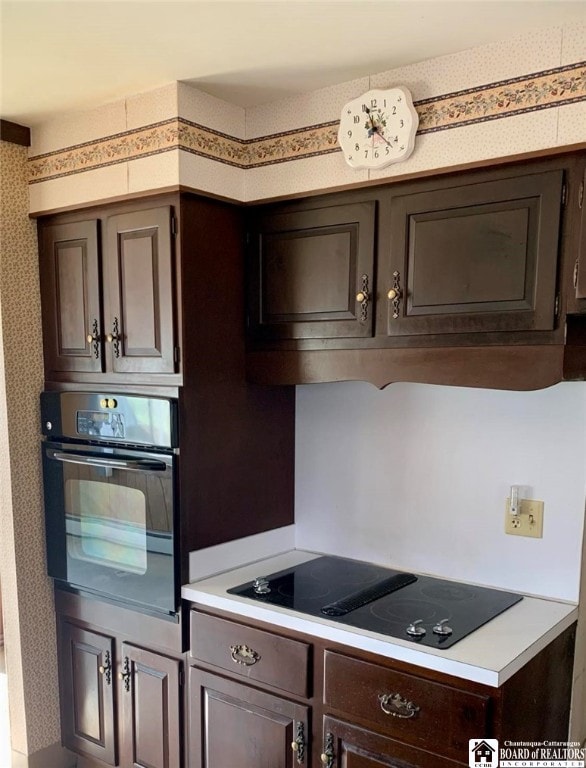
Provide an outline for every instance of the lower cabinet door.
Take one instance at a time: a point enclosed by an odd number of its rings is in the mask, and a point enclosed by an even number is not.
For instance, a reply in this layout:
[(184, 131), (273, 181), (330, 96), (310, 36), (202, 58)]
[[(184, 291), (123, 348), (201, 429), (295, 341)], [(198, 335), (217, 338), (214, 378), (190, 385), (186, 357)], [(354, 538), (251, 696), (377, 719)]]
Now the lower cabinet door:
[(114, 638), (83, 629), (66, 621), (60, 623), (59, 653), (61, 717), (63, 744), (71, 750), (100, 760), (110, 765), (117, 765), (113, 669), (114, 665)]
[(462, 764), (429, 752), (417, 749), (357, 726), (349, 724), (331, 717), (324, 717), (323, 736), (323, 746), (321, 758), (322, 765), (326, 768), (459, 768)]
[(124, 768), (178, 768), (182, 765), (181, 756), (181, 700), (180, 689), (181, 661), (123, 643), (119, 677), (119, 687), (121, 702), (121, 763)]
[(190, 710), (190, 768), (290, 768), (310, 765), (308, 737), (310, 729), (308, 708), (290, 701), (191, 667), (189, 672)]

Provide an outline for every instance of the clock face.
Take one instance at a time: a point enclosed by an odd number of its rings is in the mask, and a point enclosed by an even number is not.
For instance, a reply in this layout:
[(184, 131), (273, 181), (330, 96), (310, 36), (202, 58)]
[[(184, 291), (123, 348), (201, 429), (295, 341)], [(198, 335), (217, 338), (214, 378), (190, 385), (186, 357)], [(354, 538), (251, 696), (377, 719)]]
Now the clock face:
[(418, 123), (418, 116), (408, 90), (400, 86), (385, 90), (372, 90), (347, 103), (342, 110), (338, 135), (338, 139), (343, 151), (346, 162), (353, 168), (380, 168), (407, 159), (413, 150)]

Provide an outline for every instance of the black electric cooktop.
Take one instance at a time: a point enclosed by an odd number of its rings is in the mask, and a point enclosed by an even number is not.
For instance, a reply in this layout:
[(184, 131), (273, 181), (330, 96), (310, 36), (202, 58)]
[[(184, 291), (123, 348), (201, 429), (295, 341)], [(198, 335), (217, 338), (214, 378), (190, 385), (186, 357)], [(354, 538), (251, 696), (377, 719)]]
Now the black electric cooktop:
[(257, 602), (284, 607), (302, 613), (328, 619), (381, 634), (412, 641), (417, 644), (443, 649), (450, 647), (522, 599), (522, 595), (397, 571), (359, 561), (330, 556), (323, 556), (296, 566), (268, 575), (259, 572), (258, 579), (227, 590), (229, 593), (249, 598)]

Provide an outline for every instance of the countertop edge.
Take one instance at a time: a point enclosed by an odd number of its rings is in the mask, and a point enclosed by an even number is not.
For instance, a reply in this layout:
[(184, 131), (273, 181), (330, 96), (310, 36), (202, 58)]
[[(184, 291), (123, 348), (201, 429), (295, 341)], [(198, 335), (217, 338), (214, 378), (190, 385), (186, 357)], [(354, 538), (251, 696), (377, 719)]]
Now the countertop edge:
[[(449, 657), (450, 649), (442, 653), (430, 648), (413, 646), (410, 641), (387, 637), (361, 629), (336, 623), (325, 618), (309, 616), (277, 606), (266, 606), (229, 593), (225, 590), (239, 581), (247, 581), (257, 569), (247, 570), (251, 563), (184, 586), (181, 591), (183, 599), (201, 606), (228, 612), (237, 620), (254, 619), (268, 624), (276, 630), (289, 630), (356, 649), (372, 653), (386, 659), (400, 661), (419, 667), (497, 688), (502, 685), (578, 619), (578, 605), (551, 600), (543, 600), (544, 618), (528, 632), (518, 615), (512, 616), (515, 606), (493, 620), (495, 643), (505, 652), (501, 654), (502, 663), (488, 654), (482, 662), (482, 646), (487, 640), (486, 625), (473, 633), (474, 640), (458, 655), (470, 657), (465, 659)], [(274, 571), (316, 557), (315, 553), (294, 550), (266, 561)], [(520, 616), (531, 621), (540, 613), (539, 598), (528, 597), (516, 606), (523, 606)], [(479, 653), (479, 664), (474, 663), (474, 653)]]

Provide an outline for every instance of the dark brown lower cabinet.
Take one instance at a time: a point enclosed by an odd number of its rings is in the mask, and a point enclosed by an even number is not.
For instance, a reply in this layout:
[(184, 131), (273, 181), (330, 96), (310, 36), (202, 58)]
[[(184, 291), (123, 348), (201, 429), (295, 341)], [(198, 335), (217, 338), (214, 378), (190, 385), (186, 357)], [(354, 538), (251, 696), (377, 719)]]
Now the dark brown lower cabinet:
[(74, 752), (97, 758), (110, 765), (117, 765), (117, 747), (115, 723), (115, 681), (113, 672), (115, 639), (83, 628), (65, 621), (60, 624), (59, 646), (60, 692), (62, 738), (63, 744)]
[(286, 699), (192, 667), (189, 671), (190, 723), (190, 768), (291, 768), (310, 764), (307, 740), (310, 726), (309, 719), (309, 708)]
[(59, 660), (62, 736), (63, 744), (73, 752), (99, 760), (105, 764), (125, 768), (179, 768), (182, 764), (182, 694), (181, 689), (182, 661), (118, 640), (114, 637), (85, 628), (61, 617), (59, 625)]
[(432, 753), (414, 748), (368, 730), (331, 717), (324, 717), (323, 728), (324, 750), (321, 757), (322, 765), (326, 768), (456, 768), (461, 764)]
[[(573, 624), (499, 687), (493, 687), (352, 649), (271, 625), (239, 622), (237, 616), (217, 616), (195, 609), (191, 611), (191, 641), (189, 679), (189, 768), (396, 768), (457, 768), (469, 765), (469, 739), (497, 738), (501, 741), (564, 741), (568, 734), (575, 632)], [(290, 653), (297, 643), (299, 653)]]
[(125, 643), (122, 646), (121, 696), (122, 708), (121, 729), (121, 764), (126, 767), (139, 768), (173, 768), (181, 765), (181, 732), (180, 679), (183, 662)]

